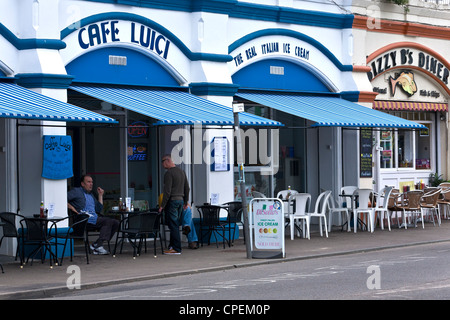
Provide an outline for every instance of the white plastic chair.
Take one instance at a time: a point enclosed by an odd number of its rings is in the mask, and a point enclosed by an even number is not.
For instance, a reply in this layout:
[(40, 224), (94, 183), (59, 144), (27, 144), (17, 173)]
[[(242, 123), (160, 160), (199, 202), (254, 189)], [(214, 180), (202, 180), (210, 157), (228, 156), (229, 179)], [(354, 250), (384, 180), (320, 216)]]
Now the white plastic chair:
[[(379, 191), (379, 192), (376, 196), (376, 206), (374, 209), (374, 217), (373, 221), (375, 222), (375, 219), (378, 218), (380, 219), (380, 225), (382, 230), (384, 230), (384, 223), (385, 213), (387, 218), (388, 226), (389, 231), (391, 231), (390, 220), (391, 220), (388, 208), (389, 200), (390, 195), (393, 188), (391, 187), (386, 187)], [(378, 211), (380, 214), (379, 218), (377, 215)], [(374, 226), (371, 227), (374, 228)]]
[(341, 207), (346, 207), (350, 210), (353, 210), (354, 208), (354, 196), (353, 198), (354, 191), (358, 189), (358, 187), (354, 186), (343, 186), (345, 187), (341, 187), (340, 191), (341, 195), (349, 195), (345, 197), (344, 196), (342, 202)]
[(310, 213), (310, 217), (319, 217), (319, 219), (320, 235), (323, 236), (322, 229), (322, 220), (323, 218), (325, 233), (328, 239), (327, 220), (326, 215), (327, 213), (329, 198), (331, 195), (331, 191), (327, 190), (327, 191), (322, 192), (319, 196), (316, 201), (315, 208), (314, 212)]
[(252, 197), (255, 198), (267, 198), (264, 194), (258, 191), (252, 191)]
[(299, 192), (295, 190), (282, 190), (277, 193), (277, 198), (279, 198), (285, 200), (288, 194), (290, 193), (292, 195), (296, 194)]
[(355, 234), (357, 231), (357, 222), (358, 216), (360, 213), (364, 213), (368, 215), (368, 228), (367, 226), (368, 231), (373, 232), (373, 225), (374, 209), (368, 207), (370, 196), (373, 191), (372, 189), (361, 189), (359, 188), (354, 191), (354, 195), (358, 195), (358, 199), (359, 205), (358, 207), (353, 209), (354, 229)]
[[(295, 213), (290, 216), (291, 221), (291, 229), (292, 231), (294, 221), (297, 219), (305, 219), (307, 224), (308, 239), (310, 239), (310, 221), (311, 217), (319, 217), (320, 235), (323, 236), (322, 227), (322, 218), (324, 222), (324, 224), (326, 237), (328, 237), (327, 223), (326, 216), (328, 205), (328, 200), (331, 194), (331, 191), (325, 191), (320, 194), (316, 200), (314, 212), (307, 212), (303, 215)], [(291, 232), (291, 240), (293, 240), (293, 235)], [(305, 218), (306, 215), (310, 218)]]
[[(311, 201), (311, 195), (307, 193), (297, 193), (293, 195), (289, 201), (295, 202), (295, 208), (294, 212), (293, 212), (288, 215), (289, 219), (290, 227), (291, 240), (294, 240), (294, 234), (295, 220), (303, 220), (303, 236), (310, 239), (310, 233), (309, 229), (310, 225), (310, 217), (307, 213), (309, 210), (309, 205)], [(305, 222), (306, 224), (306, 235), (305, 232)]]
[(349, 209), (346, 207), (341, 207), (334, 205), (337, 203), (335, 199), (330, 194), (329, 201), (329, 210), (328, 231), (329, 233), (331, 230), (332, 222), (334, 214), (335, 213), (342, 215), (344, 212), (346, 215), (348, 228), (348, 232), (352, 231), (351, 230), (350, 223), (350, 216)]
[[(282, 199), (284, 204), (287, 205), (287, 211), (286, 209), (284, 210), (285, 214), (285, 216), (287, 219), (290, 213), (291, 213), (292, 203), (292, 197), (289, 197), (289, 199), (287, 199), (288, 194), (290, 194), (290, 196), (292, 196), (299, 193), (295, 190), (282, 190), (277, 193), (277, 198)], [(286, 201), (286, 200), (288, 200), (287, 204)]]

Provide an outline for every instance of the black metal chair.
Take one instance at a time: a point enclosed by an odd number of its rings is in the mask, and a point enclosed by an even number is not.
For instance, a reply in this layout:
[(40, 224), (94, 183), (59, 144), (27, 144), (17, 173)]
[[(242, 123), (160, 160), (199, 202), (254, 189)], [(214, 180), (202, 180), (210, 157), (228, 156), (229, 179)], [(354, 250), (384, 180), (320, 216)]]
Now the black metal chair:
[[(239, 223), (242, 224), (242, 216), (243, 210), (241, 201), (232, 201), (224, 204), (225, 207), (226, 205), (226, 209), (228, 212), (228, 218), (227, 216), (229, 235), (229, 245), (232, 245), (234, 242), (234, 236), (237, 224)], [(231, 236), (231, 227), (233, 223), (233, 239)], [(246, 240), (245, 237), (245, 231), (244, 233), (244, 244)]]
[(62, 238), (65, 239), (62, 255), (61, 256), (60, 265), (62, 265), (65, 252), (68, 241), (70, 240), (69, 244), (70, 246), (70, 261), (73, 261), (73, 247), (75, 239), (83, 240), (84, 243), (87, 262), (89, 265), (89, 245), (87, 233), (87, 226), (89, 215), (85, 214), (77, 214), (69, 210), (68, 214), (69, 224), (69, 228), (65, 234), (58, 234), (58, 238)]
[(213, 233), (216, 239), (216, 246), (218, 247), (217, 235), (221, 235), (223, 242), (223, 247), (225, 250), (225, 239), (227, 242), (225, 232), (225, 227), (228, 223), (228, 222), (220, 220), (220, 211), (223, 207), (212, 205), (204, 205), (196, 208), (199, 213), (200, 217), (200, 240), (203, 247), (203, 239), (204, 227), (208, 228), (207, 229), (208, 241), (208, 246), (210, 243), (210, 239)]
[(32, 258), (31, 265), (32, 265), (35, 256), (40, 252), (41, 254), (41, 260), (43, 264), (47, 251), (50, 255), (49, 260), (51, 268), (52, 266), (52, 261), (55, 260), (57, 264), (57, 258), (54, 254), (51, 249), (52, 244), (51, 241), (53, 238), (48, 231), (48, 221), (37, 218), (24, 217), (20, 222), (21, 227), (22, 255), (23, 259), (25, 259), (25, 247), (28, 246), (35, 247), (31, 253), (27, 255), (27, 264), (30, 257)]
[[(122, 219), (120, 225), (115, 244), (113, 255), (113, 257), (116, 253), (117, 246), (120, 238), (121, 244), (120, 253), (122, 253), (124, 240), (127, 238), (133, 249), (133, 258), (141, 254), (142, 243), (144, 243), (145, 252), (147, 252), (146, 243), (147, 238), (153, 235), (154, 241), (154, 254), (156, 257), (156, 247), (157, 237), (160, 231), (160, 213), (153, 211), (146, 211), (148, 212), (131, 213)], [(163, 251), (163, 246), (161, 236), (159, 235), (162, 253)]]
[(3, 234), (0, 240), (0, 248), (4, 238), (17, 238), (17, 246), (15, 258), (17, 262), (17, 256), (21, 257), (20, 258), (20, 265), (24, 264), (23, 263), (23, 258), (19, 250), (19, 240), (21, 235), (18, 230), (16, 222), (17, 218), (22, 219), (25, 217), (17, 213), (7, 212), (0, 212), (0, 220), (3, 224), (2, 226)]

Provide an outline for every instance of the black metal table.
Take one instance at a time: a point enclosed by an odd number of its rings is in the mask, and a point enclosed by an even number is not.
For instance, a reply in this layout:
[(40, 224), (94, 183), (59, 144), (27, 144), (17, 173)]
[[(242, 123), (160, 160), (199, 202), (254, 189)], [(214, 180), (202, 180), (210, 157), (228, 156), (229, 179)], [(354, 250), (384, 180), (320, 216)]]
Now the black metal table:
[[(34, 256), (40, 251), (44, 248), (49, 251), (50, 255), (49, 261), (52, 268), (52, 257), (53, 255), (56, 265), (58, 265), (58, 242), (57, 244), (58, 234), (57, 223), (69, 217), (64, 217), (54, 216), (52, 217), (27, 217), (21, 220), (20, 223), (22, 227), (22, 257), (25, 257), (25, 245), (27, 241), (31, 244), (33, 243), (39, 246), (29, 255), (28, 254), (27, 263), (30, 256)], [(55, 240), (55, 253), (51, 249), (51, 245), (50, 241), (54, 238)], [(45, 258), (45, 250), (42, 254), (41, 258), (42, 262)], [(29, 228), (31, 226), (37, 229), (32, 230), (27, 230), (25, 227)], [(54, 236), (50, 234), (54, 228)], [(23, 220), (25, 222), (25, 226), (22, 223)], [(27, 233), (25, 237), (25, 232)]]

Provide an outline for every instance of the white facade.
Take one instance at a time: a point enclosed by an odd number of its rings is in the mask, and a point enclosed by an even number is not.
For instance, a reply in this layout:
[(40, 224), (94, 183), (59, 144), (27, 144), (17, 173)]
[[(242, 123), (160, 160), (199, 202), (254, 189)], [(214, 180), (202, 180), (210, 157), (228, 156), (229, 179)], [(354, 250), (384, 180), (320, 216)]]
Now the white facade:
[[(448, 53), (448, 39), (421, 38), (413, 39), (409, 36), (375, 32), (368, 28), (354, 27), (354, 14), (367, 16), (371, 1), (320, 1), (312, 2), (295, 0), (251, 1), (222, 0), (218, 1), (136, 1), (136, 6), (130, 1), (116, 1), (46, 0), (3, 0), (0, 4), (0, 79), (17, 77), (17, 83), (65, 102), (74, 98), (68, 87), (73, 83), (87, 82), (104, 85), (140, 86), (153, 88), (170, 87), (188, 89), (191, 93), (231, 107), (238, 89), (253, 86), (258, 90), (320, 91), (346, 97), (370, 107), (375, 96), (372, 92), (373, 85), (367, 77), (369, 61), (365, 58), (388, 44), (409, 40), (430, 48), (445, 58)], [(0, 160), (2, 170), (0, 174), (0, 210), (32, 215), (42, 199), (47, 205), (53, 204), (57, 212), (66, 213), (67, 180), (52, 181), (41, 177), (42, 159), (42, 135), (68, 135), (63, 122), (59, 128), (53, 123), (0, 119)], [(308, 131), (299, 143), (297, 131), (281, 133), (281, 142), (297, 143), (294, 156), (281, 160), (301, 160), (304, 174), (302, 186), (316, 192), (321, 188), (337, 190), (343, 184), (372, 185), (372, 179), (360, 179), (358, 173), (358, 132), (326, 128), (316, 132)], [(221, 203), (234, 200), (235, 173), (233, 169), (233, 143), (230, 143), (230, 171), (212, 172), (210, 165), (184, 166), (192, 183), (193, 204), (207, 202), (218, 195)], [(158, 158), (180, 142), (170, 138), (175, 128), (167, 127), (159, 131), (163, 136), (148, 142), (154, 161), (148, 169), (149, 181), (132, 183), (133, 194), (139, 189), (144, 194), (152, 193), (153, 201), (159, 192), (161, 169)], [(111, 136), (110, 149), (119, 149), (119, 169), (110, 169), (102, 158), (100, 164), (120, 177), (118, 194), (127, 197), (136, 164), (129, 164), (126, 155), (127, 140), (125, 131)], [(216, 137), (224, 137), (233, 142), (233, 129), (215, 127), (201, 133), (201, 150)], [(404, 19), (400, 8), (380, 3), (381, 19)], [(95, 110), (120, 117), (120, 126), (126, 126), (134, 114), (102, 105), (103, 110)], [(283, 78), (272, 77), (263, 66), (266, 62), (281, 70), (296, 70), (294, 74), (285, 74)], [(417, 23), (428, 23), (432, 17), (412, 10), (409, 19)], [(79, 172), (85, 170), (90, 156), (84, 148), (79, 161)], [(277, 184), (271, 179), (271, 193), (288, 180), (278, 173)], [(441, 12), (437, 21), (433, 18), (433, 23), (445, 27), (448, 16)], [(433, 153), (439, 156), (446, 147), (442, 138)], [(440, 102), (448, 102), (448, 92), (440, 89)], [(16, 122), (44, 126), (20, 126), (16, 137)], [(187, 134), (182, 139), (187, 143), (199, 138)], [(14, 253), (12, 241), (5, 250), (10, 254)], [(309, 84), (297, 75), (312, 77)], [(108, 58), (119, 61), (117, 65), (102, 59)], [(436, 85), (431, 78), (424, 77), (429, 85)], [(89, 133), (80, 129), (82, 140)], [(447, 134), (445, 127), (438, 124), (438, 129)], [(438, 167), (446, 155), (435, 161)], [(97, 181), (110, 181), (100, 175)], [(253, 74), (247, 75), (245, 70), (251, 70)], [(248, 172), (260, 169), (248, 168)], [(146, 184), (141, 190), (138, 184)]]
[[(428, 184), (430, 174), (442, 175), (442, 179), (448, 179), (449, 170), (448, 163), (448, 107), (450, 95), (449, 70), (450, 64), (448, 55), (450, 35), (448, 24), (450, 17), (450, 8), (448, 4), (431, 3), (415, 0), (410, 2), (407, 12), (403, 7), (388, 3), (369, 1), (353, 1), (352, 10), (356, 14), (353, 31), (355, 46), (354, 64), (368, 66), (363, 71), (369, 74), (371, 87), (376, 94), (376, 101), (390, 102), (394, 105), (396, 115), (406, 117), (424, 124), (430, 127), (429, 138), (424, 133), (414, 138), (415, 143), (411, 143), (411, 154), (415, 155), (416, 164), (400, 164), (401, 157), (393, 155), (390, 165), (383, 164), (381, 159), (389, 159), (382, 154), (388, 152), (378, 136), (375, 179), (379, 186), (390, 185), (397, 187), (410, 182)], [(402, 74), (413, 78), (414, 90), (407, 92), (394, 82)], [(420, 148), (418, 144), (420, 139), (429, 139), (429, 145), (425, 146), (427, 165), (420, 165)], [(409, 106), (416, 102), (417, 110), (406, 110), (405, 106)], [(415, 159), (402, 159), (410, 162)], [(403, 105), (404, 109), (396, 109)]]

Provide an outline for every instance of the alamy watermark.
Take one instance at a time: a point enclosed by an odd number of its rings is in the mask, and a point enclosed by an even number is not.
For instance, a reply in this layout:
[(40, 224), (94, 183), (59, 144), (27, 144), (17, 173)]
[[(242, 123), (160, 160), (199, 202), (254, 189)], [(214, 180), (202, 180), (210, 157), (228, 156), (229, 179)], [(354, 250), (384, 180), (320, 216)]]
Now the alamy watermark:
[(381, 29), (381, 10), (379, 6), (375, 5), (371, 5), (367, 7), (367, 28), (371, 30), (374, 29)]
[(366, 273), (371, 275), (368, 278), (366, 282), (367, 288), (370, 290), (377, 290), (381, 289), (381, 270), (379, 265), (372, 265), (367, 268), (367, 269)]
[[(242, 159), (237, 160), (238, 163), (244, 163), (244, 159), (246, 159), (245, 163), (249, 165), (256, 165), (260, 166), (260, 173), (263, 175), (272, 175), (277, 173), (279, 168), (279, 129), (258, 129), (251, 128), (244, 130), (245, 129), (234, 130), (233, 140), (229, 143), (234, 145), (234, 139), (236, 139), (238, 134), (240, 135), (242, 154)], [(215, 159), (212, 155), (213, 147), (209, 136), (205, 130), (203, 130), (201, 125), (194, 125), (192, 130), (181, 128), (176, 129), (171, 133), (171, 142), (179, 142), (172, 148), (171, 155), (175, 164), (204, 164), (209, 165), (214, 164)], [(233, 162), (232, 158), (227, 161)], [(227, 156), (232, 157), (232, 153)], [(238, 151), (234, 150), (235, 154)]]
[(69, 290), (77, 289), (81, 289), (81, 270), (79, 266), (75, 265), (71, 265), (67, 267), (67, 269), (66, 273), (71, 275), (67, 278), (66, 285)]

